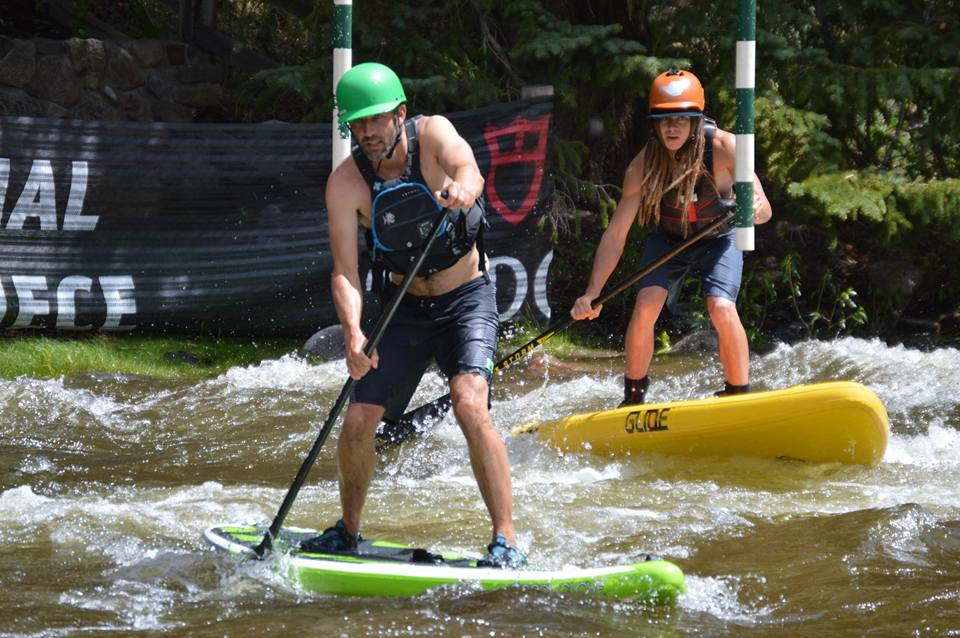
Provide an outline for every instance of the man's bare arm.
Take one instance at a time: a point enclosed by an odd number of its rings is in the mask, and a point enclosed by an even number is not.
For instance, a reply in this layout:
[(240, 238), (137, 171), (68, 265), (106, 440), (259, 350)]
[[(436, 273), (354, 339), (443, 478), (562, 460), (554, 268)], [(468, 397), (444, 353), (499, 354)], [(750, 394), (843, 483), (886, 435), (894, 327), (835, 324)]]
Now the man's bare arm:
[(357, 243), (359, 197), (365, 196), (366, 190), (361, 191), (342, 165), (331, 176), (327, 183), (326, 196), (328, 215), (328, 233), (333, 262), (331, 281), (331, 291), (337, 314), (343, 328), (348, 369), (352, 378), (359, 379), (378, 363), (375, 355), (368, 359), (362, 351), (367, 342), (361, 327), (363, 292), (359, 274), (359, 257)]
[(434, 115), (424, 127), (424, 149), (431, 153), (439, 166), (453, 181), (445, 186), (447, 193), (444, 198), (439, 191), (434, 194), (442, 205), (449, 208), (469, 208), (483, 192), (484, 182), (471, 147), (460, 135), (446, 117)]

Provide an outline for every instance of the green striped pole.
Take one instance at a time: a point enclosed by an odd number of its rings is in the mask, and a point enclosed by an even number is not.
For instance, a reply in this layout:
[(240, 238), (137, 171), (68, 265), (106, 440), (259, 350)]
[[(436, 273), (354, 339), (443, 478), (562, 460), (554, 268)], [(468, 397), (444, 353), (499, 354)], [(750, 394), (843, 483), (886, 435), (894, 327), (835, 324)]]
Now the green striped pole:
[[(334, 0), (334, 10), (332, 30), (333, 50), (333, 90), (335, 95), (337, 85), (341, 77), (352, 65), (352, 0)], [(343, 159), (350, 155), (350, 139), (343, 139), (339, 132), (339, 120), (335, 106), (332, 118), (332, 168), (336, 168)]]
[(736, 225), (736, 249), (743, 251), (754, 251), (753, 202), (754, 144), (755, 45), (756, 29), (756, 0), (738, 0), (738, 21), (736, 51), (736, 150), (735, 165)]

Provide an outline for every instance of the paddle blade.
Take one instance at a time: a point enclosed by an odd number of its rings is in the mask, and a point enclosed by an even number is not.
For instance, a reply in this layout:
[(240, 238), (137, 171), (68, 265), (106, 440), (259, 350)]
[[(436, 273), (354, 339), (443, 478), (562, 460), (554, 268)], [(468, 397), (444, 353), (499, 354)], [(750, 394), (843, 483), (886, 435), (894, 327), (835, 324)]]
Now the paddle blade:
[(406, 413), (396, 420), (384, 420), (378, 429), (376, 436), (376, 445), (378, 453), (401, 444), (411, 438), (427, 432), (446, 416), (452, 405), (450, 395), (448, 394), (432, 402)]

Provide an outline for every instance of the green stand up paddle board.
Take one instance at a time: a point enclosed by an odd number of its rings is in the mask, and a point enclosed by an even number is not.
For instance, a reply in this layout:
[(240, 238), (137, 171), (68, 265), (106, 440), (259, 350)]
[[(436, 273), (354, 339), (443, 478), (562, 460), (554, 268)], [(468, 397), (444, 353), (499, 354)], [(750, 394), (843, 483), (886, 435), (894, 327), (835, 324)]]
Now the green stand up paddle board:
[[(617, 598), (637, 599), (657, 603), (675, 601), (678, 594), (685, 591), (684, 576), (679, 567), (667, 561), (649, 558), (643, 562), (619, 566), (588, 568), (565, 567), (559, 570), (539, 570), (526, 568), (519, 570), (480, 567), (476, 565), (479, 556), (468, 556), (446, 551), (434, 552), (383, 541), (363, 540), (353, 554), (326, 554), (303, 552), (298, 549), (299, 543), (318, 534), (315, 530), (285, 527), (274, 541), (274, 550), (285, 555), (282, 565), (288, 577), (306, 591), (321, 594), (356, 596), (414, 596), (443, 585), (464, 584), (486, 589), (520, 586)], [(208, 529), (203, 537), (217, 549), (233, 554), (255, 555), (254, 549), (264, 537), (265, 528), (253, 526), (222, 526)]]

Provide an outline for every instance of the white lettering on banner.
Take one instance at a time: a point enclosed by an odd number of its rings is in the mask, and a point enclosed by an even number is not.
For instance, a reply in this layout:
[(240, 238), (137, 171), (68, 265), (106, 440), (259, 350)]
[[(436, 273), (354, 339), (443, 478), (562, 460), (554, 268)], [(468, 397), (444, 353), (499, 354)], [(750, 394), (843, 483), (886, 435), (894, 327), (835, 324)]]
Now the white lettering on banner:
[(527, 274), (525, 265), (514, 257), (504, 256), (500, 256), (488, 260), (488, 270), (495, 285), (497, 281), (497, 272), (500, 267), (505, 267), (511, 270), (514, 276), (515, 282), (514, 296), (507, 309), (500, 313), (500, 321), (508, 321), (518, 313), (527, 294)]
[(102, 329), (107, 330), (131, 330), (133, 326), (119, 326), (122, 315), (136, 313), (135, 299), (128, 296), (121, 296), (121, 291), (135, 290), (131, 276), (102, 276), (100, 282), (106, 302), (107, 311), (106, 320)]
[(19, 310), (16, 321), (12, 324), (14, 328), (30, 326), (35, 315), (48, 315), (50, 311), (49, 302), (34, 297), (34, 292), (43, 292), (47, 290), (46, 276), (31, 276), (24, 275), (20, 276), (14, 275), (12, 279), (19, 303)]
[[(64, 277), (56, 287), (56, 297), (55, 308), (51, 308), (51, 300), (37, 297), (37, 293), (50, 293), (47, 276), (13, 275), (11, 279), (19, 308), (17, 317), (10, 328), (26, 328), (31, 326), (35, 317), (50, 316), (55, 312), (57, 316), (56, 328), (60, 329), (87, 330), (97, 327), (91, 324), (77, 325), (76, 296), (78, 292), (90, 292), (93, 288), (93, 278), (77, 275)], [(98, 280), (105, 305), (105, 319), (99, 329), (109, 331), (122, 331), (134, 329), (136, 323), (120, 325), (121, 320), (137, 313), (136, 300), (131, 293), (136, 289), (131, 275), (117, 276), (100, 276)], [(5, 288), (0, 281), (0, 319), (5, 315), (8, 304)]]
[(22, 229), (27, 219), (36, 218), (40, 221), (41, 230), (57, 230), (57, 223), (55, 189), (52, 167), (48, 160), (36, 160), (33, 164), (25, 185), (7, 222), (6, 229)]
[(61, 281), (57, 288), (57, 328), (67, 330), (85, 330), (92, 329), (91, 325), (80, 326), (76, 324), (76, 310), (75, 305), (76, 293), (81, 290), (89, 293), (92, 286), (92, 279), (84, 276), (68, 276)]
[(9, 158), (0, 158), (0, 218), (2, 218), (3, 209), (5, 205), (7, 188), (9, 179)]
[[(56, 192), (53, 169), (50, 160), (35, 160), (32, 165), (24, 187), (5, 225), (5, 229), (16, 230), (23, 229), (28, 219), (38, 219), (41, 230), (54, 231), (59, 230), (57, 221)], [(69, 194), (64, 215), (62, 231), (91, 231), (95, 229), (99, 216), (82, 214), (87, 187), (89, 171), (87, 161), (73, 161)], [(10, 163), (8, 158), (0, 158), (0, 206), (5, 202), (7, 189), (9, 185)]]
[[(487, 257), (487, 270), (495, 285), (497, 281), (497, 272), (499, 268), (507, 268), (512, 273), (515, 284), (507, 309), (500, 313), (500, 321), (509, 321), (519, 312), (529, 292), (529, 277), (526, 266), (516, 257), (508, 256), (499, 256), (493, 258)], [(553, 250), (550, 250), (543, 258), (536, 269), (532, 286), (533, 302), (537, 310), (549, 321), (551, 312), (547, 291), (547, 281), (549, 268), (553, 257)], [(373, 285), (372, 272), (368, 271), (364, 284), (364, 289), (368, 292), (372, 291)]]
[(73, 161), (72, 166), (72, 173), (70, 191), (63, 222), (63, 231), (91, 231), (95, 229), (99, 215), (82, 215), (82, 211), (87, 188), (88, 174), (88, 166), (86, 161)]
[(534, 300), (538, 309), (549, 322), (551, 316), (551, 310), (547, 293), (547, 284), (549, 271), (549, 267), (552, 262), (553, 254), (552, 248), (544, 258), (537, 269), (534, 279)]

